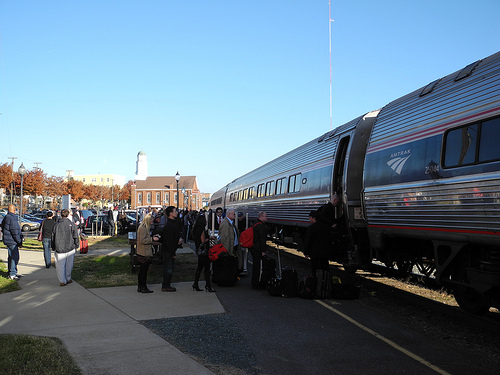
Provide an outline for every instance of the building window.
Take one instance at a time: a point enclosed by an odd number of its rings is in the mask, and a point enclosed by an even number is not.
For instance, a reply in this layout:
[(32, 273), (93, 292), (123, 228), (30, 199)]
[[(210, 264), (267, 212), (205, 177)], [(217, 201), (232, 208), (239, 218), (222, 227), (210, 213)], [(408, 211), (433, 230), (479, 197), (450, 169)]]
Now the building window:
[(148, 205), (151, 204), (152, 195), (149, 191), (147, 194), (147, 203)]
[(167, 191), (164, 196), (164, 205), (168, 206), (169, 204), (169, 194)]
[(156, 204), (160, 205), (161, 203), (161, 195), (158, 191), (156, 194)]
[(109, 182), (109, 178), (107, 178), (107, 182)]
[(138, 193), (138, 204), (141, 205), (142, 205), (142, 193)]
[(85, 178), (82, 178), (82, 182), (85, 182)]
[(96, 182), (96, 178), (92, 178), (91, 182)]
[(177, 204), (178, 202), (178, 197), (177, 193), (174, 193), (174, 204)]

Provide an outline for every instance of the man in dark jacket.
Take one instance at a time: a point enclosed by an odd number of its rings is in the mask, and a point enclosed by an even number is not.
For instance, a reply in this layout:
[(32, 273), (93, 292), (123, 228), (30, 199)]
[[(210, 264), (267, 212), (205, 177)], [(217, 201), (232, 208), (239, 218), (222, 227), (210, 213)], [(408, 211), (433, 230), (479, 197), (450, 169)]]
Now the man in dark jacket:
[(64, 286), (72, 282), (71, 274), (73, 266), (74, 258), (76, 251), (79, 247), (79, 236), (77, 226), (68, 218), (69, 214), (69, 209), (63, 209), (61, 212), (61, 220), (54, 225), (52, 236), (52, 240), (51, 244), (55, 254), (56, 272), (60, 282), (60, 286)]
[(181, 232), (176, 222), (176, 219), (178, 215), (177, 209), (173, 206), (166, 207), (165, 213), (168, 219), (161, 233), (162, 248), (161, 248), (164, 270), (162, 286), (162, 292), (175, 292), (176, 288), (171, 286), (171, 283), (174, 266), (174, 261), (177, 249), (179, 244), (182, 244), (182, 240), (180, 237)]
[(17, 267), (19, 260), (19, 247), (22, 247), (22, 240), (21, 231), (17, 216), (15, 215), (16, 207), (13, 205), (9, 205), (7, 214), (2, 221), (2, 227), (3, 241), (8, 249), (8, 270), (9, 278), (13, 280), (18, 280), (20, 276), (17, 272)]
[(318, 220), (320, 214), (316, 211), (311, 211), (309, 215), (309, 220), (311, 224), (308, 228), (305, 243), (304, 254), (310, 258), (312, 275), (315, 276), (318, 269), (325, 270), (329, 270), (329, 263), (328, 259), (329, 253), (332, 247), (332, 242), (331, 227), (323, 221)]
[(266, 212), (258, 212), (258, 220), (253, 227), (253, 246), (249, 249), (252, 256), (253, 264), (252, 269), (252, 273), (251, 284), (253, 288), (258, 288), (263, 286), (259, 282), (262, 257), (266, 255), (267, 251), (267, 229), (265, 224), (267, 221), (267, 216)]

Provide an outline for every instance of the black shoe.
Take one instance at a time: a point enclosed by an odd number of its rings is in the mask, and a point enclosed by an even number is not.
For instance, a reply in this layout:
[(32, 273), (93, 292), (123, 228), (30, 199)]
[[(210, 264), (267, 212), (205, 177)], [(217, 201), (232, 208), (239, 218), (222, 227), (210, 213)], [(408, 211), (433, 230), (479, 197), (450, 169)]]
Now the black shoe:
[(143, 289), (142, 287), (141, 293), (153, 293), (153, 291), (148, 289), (149, 288), (145, 287)]
[(193, 291), (197, 290), (195, 291), (202, 291), (202, 289), (200, 289), (198, 285), (194, 284), (192, 285)]
[(211, 292), (209, 293), (217, 292), (209, 286), (205, 286), (206, 293), (207, 292)]
[(176, 288), (174, 287), (164, 287), (160, 290), (163, 292), (175, 292), (176, 290)]

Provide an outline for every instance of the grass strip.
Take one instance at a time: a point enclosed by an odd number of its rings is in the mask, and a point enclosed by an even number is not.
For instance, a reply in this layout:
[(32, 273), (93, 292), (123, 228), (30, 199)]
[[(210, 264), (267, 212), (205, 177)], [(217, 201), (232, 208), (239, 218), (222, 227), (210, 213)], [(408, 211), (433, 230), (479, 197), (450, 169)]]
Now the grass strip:
[[(129, 255), (113, 256), (99, 255), (75, 256), (72, 278), (86, 288), (94, 288), (137, 285), (137, 276), (138, 268), (133, 273)], [(195, 254), (190, 253), (188, 254), (177, 254), (175, 261), (172, 282), (181, 282), (194, 280), (194, 276), (197, 265), (197, 258)], [(149, 268), (147, 280), (149, 284), (161, 284), (163, 276), (163, 266), (156, 258)]]
[(69, 354), (60, 339), (51, 337), (11, 334), (0, 334), (0, 364), (3, 375), (33, 374), (42, 375), (81, 375), (82, 373), (74, 360)]

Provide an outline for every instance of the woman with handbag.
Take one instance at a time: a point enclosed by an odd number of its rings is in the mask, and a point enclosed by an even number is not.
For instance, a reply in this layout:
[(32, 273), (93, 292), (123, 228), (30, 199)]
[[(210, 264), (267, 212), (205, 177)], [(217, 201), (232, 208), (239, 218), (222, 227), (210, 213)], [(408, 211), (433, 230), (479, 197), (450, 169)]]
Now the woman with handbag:
[(196, 253), (198, 257), (198, 265), (195, 274), (195, 280), (193, 286), (193, 290), (199, 291), (203, 290), (199, 288), (198, 284), (202, 270), (204, 270), (204, 276), (206, 283), (205, 290), (208, 292), (216, 292), (211, 286), (210, 273), (210, 261), (208, 257), (208, 243), (209, 239), (207, 231), (205, 229), (207, 221), (204, 214), (200, 213), (197, 218), (193, 230), (193, 236), (195, 243)]
[(141, 293), (152, 293), (153, 291), (148, 289), (147, 284), (147, 274), (150, 263), (151, 264), (153, 257), (152, 245), (153, 241), (158, 241), (160, 236), (158, 235), (151, 236), (151, 225), (153, 221), (152, 215), (149, 212), (144, 218), (137, 231), (137, 236), (136, 257), (137, 261), (140, 265), (138, 276), (138, 287), (137, 291)]
[(42, 242), (44, 251), (44, 255), (45, 265), (47, 269), (51, 267), (51, 246), (52, 232), (55, 224), (55, 220), (53, 218), (53, 213), (49, 211), (46, 215), (46, 219), (43, 220), (40, 229), (38, 236), (38, 240)]

